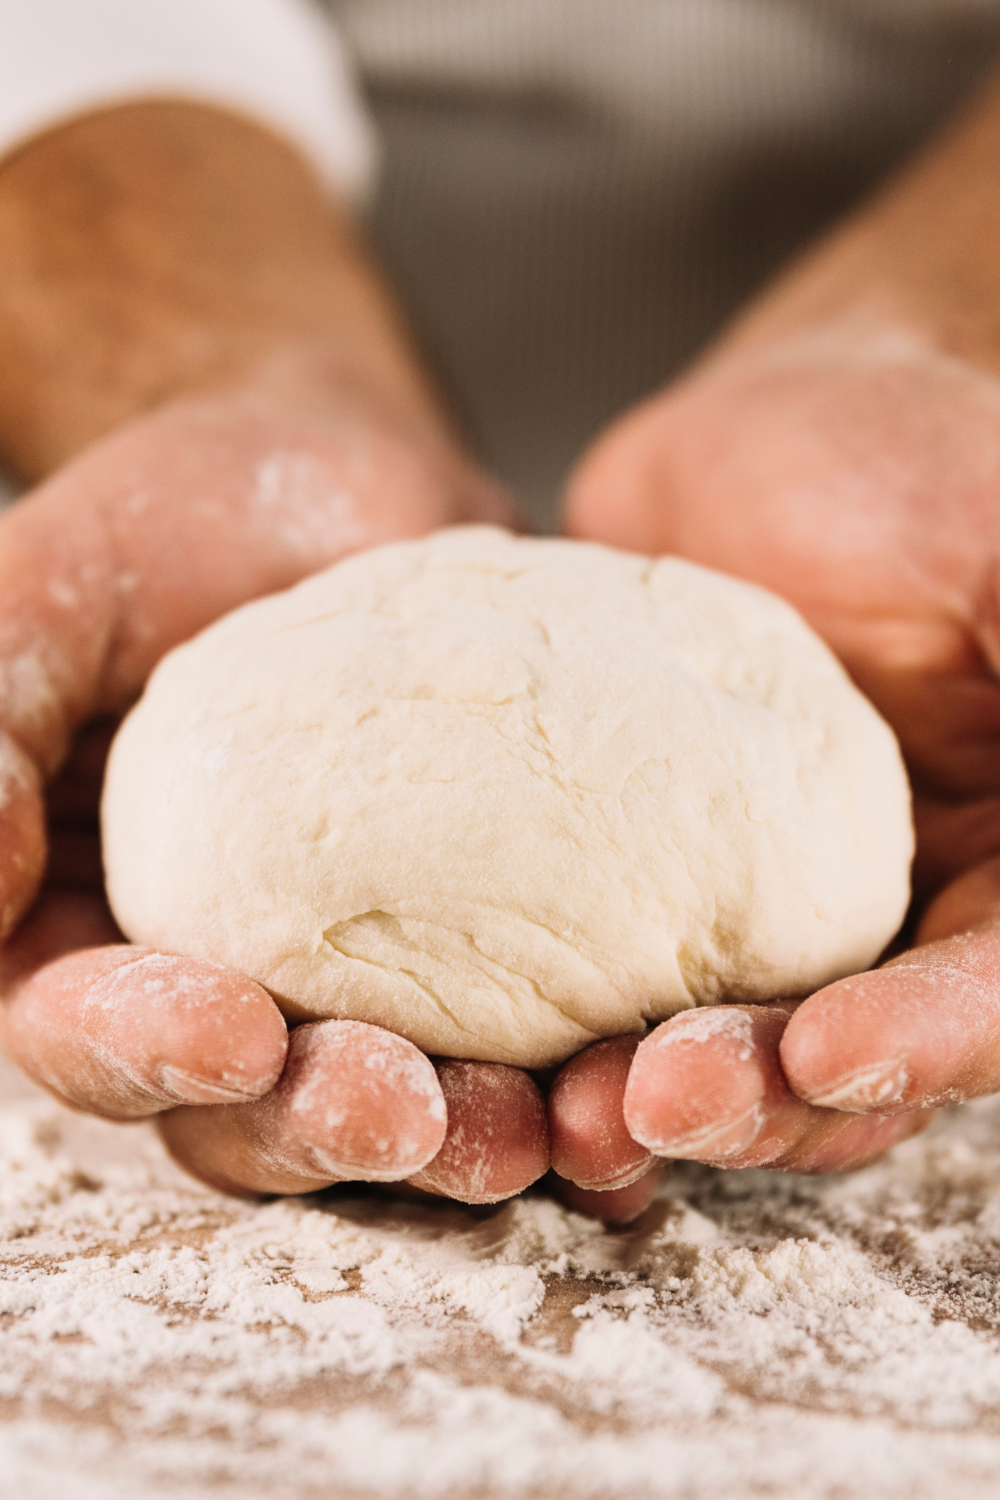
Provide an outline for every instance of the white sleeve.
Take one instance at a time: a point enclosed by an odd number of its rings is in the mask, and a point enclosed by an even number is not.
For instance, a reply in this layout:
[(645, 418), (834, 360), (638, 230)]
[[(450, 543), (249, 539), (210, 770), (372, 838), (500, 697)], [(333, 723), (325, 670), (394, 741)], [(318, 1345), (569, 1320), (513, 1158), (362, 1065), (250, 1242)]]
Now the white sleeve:
[(94, 109), (148, 97), (174, 97), (219, 104), (260, 120), (293, 141), (310, 158), (329, 187), (359, 198), (371, 188), (375, 162), (374, 138), (334, 28), (308, 0), (0, 0), (0, 157), (47, 128)]

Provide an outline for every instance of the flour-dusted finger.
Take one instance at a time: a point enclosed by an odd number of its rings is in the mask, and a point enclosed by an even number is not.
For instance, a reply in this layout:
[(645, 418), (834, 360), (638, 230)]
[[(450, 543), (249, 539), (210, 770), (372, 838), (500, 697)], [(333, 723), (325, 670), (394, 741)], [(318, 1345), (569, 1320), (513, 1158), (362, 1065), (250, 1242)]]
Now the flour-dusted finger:
[(630, 1133), (659, 1155), (693, 1160), (729, 1168), (763, 1166), (806, 1172), (845, 1170), (872, 1160), (928, 1122), (926, 1117), (897, 1120), (876, 1117), (861, 1119), (803, 1101), (792, 1092), (782, 1072), (780, 1049), (792, 1006), (724, 1007), (686, 1013), (660, 1027), (638, 1047), (625, 1095), (624, 1114)]
[(493, 1203), (517, 1194), (544, 1174), (549, 1166), (550, 1155), (545, 1103), (534, 1081), (524, 1071), (504, 1065), (446, 1059), (436, 1062), (437, 1073), (448, 1110), (448, 1134), (439, 1152), (425, 1169), (408, 1179), (415, 1186), (468, 1203)]
[(802, 1098), (848, 1112), (895, 1114), (988, 1094), (1000, 1088), (1000, 860), (993, 858), (967, 870), (942, 890), (928, 906), (917, 931), (917, 945), (879, 969), (827, 986), (804, 1003), (781, 1043), (782, 1064), (792, 1087)]
[(656, 1160), (652, 1153), (629, 1135), (623, 1112), (623, 1102), (631, 1065), (639, 1044), (639, 1037), (621, 1037), (593, 1044), (564, 1065), (555, 1078), (548, 1097), (548, 1116), (553, 1171), (582, 1189), (597, 1190), (622, 1189), (646, 1175)]
[(910, 951), (881, 969), (825, 987), (803, 1005), (782, 1042), (782, 1062), (790, 1084), (797, 1094), (817, 1105), (849, 1112), (887, 1114), (958, 1102), (1000, 1089), (1000, 933), (975, 931), (943, 939)]
[(624, 1097), (624, 1118), (630, 1134), (656, 1155), (713, 1162), (722, 1165), (760, 1165), (777, 1157), (802, 1128), (808, 1110), (791, 1093), (782, 1077), (777, 1050), (789, 1013), (785, 1007), (721, 1006), (684, 1012), (656, 1029), (637, 1049)]
[(888, 1150), (927, 1128), (936, 1113), (930, 1109), (898, 1115), (849, 1115), (836, 1110), (814, 1107), (800, 1119), (798, 1132), (790, 1132), (784, 1152), (767, 1163), (768, 1167), (805, 1174), (822, 1174), (860, 1169), (883, 1156)]
[(73, 1107), (114, 1119), (139, 1119), (185, 1102), (202, 1104), (258, 1097), (271, 1089), (281, 1073), (288, 1042), (284, 1023), (270, 996), (245, 976), (204, 961), (169, 956), (124, 945), (77, 951), (42, 967), (19, 985), (5, 1005), (4, 1041), (12, 1057), (32, 1077)]
[(446, 1138), (447, 1108), (432, 1063), (409, 1042), (380, 1028), (357, 1022), (324, 1022), (298, 1027), (290, 1036), (287, 1062), (277, 1086), (259, 1102), (206, 1109), (180, 1108), (160, 1119), (161, 1134), (172, 1154), (190, 1172), (217, 1187), (236, 1193), (295, 1193), (311, 1191), (340, 1180), (395, 1181), (411, 1176), (433, 1158)]
[[(12, 740), (0, 732), (0, 943), (8, 938), (34, 898), (41, 882), (46, 862), (45, 818), (39, 773), (34, 765)], [(0, 661), (0, 685), (2, 685), (3, 665)], [(0, 710), (2, 710), (2, 686), (0, 686)]]

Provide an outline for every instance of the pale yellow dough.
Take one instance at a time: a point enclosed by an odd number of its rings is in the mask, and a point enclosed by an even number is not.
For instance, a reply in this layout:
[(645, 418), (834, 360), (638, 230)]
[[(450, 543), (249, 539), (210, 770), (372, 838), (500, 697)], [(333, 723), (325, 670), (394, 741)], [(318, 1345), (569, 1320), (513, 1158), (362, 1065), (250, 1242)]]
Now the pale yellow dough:
[(645, 1022), (722, 999), (800, 995), (873, 962), (906, 911), (912, 832), (908, 784), (892, 733), (793, 609), (761, 590), (671, 558), (656, 561), (579, 542), (519, 539), (493, 528), (462, 528), (368, 552), (227, 617), (164, 659), (114, 741), (102, 814), (109, 895), (122, 930), (136, 942), (234, 965), (262, 983), (291, 1017), (345, 1017), (380, 1023), (434, 1053), (536, 1066), (557, 1063), (595, 1038), (642, 1030)]

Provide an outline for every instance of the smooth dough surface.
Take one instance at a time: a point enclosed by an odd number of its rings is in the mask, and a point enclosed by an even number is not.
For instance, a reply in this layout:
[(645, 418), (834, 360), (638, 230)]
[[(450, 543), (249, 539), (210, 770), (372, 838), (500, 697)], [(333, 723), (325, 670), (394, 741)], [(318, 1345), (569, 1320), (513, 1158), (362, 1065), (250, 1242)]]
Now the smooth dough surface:
[(388, 1026), (432, 1053), (543, 1067), (563, 1059), (596, 1038), (636, 1030), (683, 1008), (728, 999), (801, 995), (871, 963), (900, 924), (908, 899), (912, 833), (908, 786), (894, 736), (795, 611), (764, 591), (672, 558), (653, 560), (579, 542), (521, 539), (492, 528), (458, 528), (358, 555), (286, 592), (241, 608), (165, 658), (115, 739), (102, 808), (110, 903), (123, 930), (135, 942), (234, 965), (267, 987), (290, 1017), (348, 1017)]

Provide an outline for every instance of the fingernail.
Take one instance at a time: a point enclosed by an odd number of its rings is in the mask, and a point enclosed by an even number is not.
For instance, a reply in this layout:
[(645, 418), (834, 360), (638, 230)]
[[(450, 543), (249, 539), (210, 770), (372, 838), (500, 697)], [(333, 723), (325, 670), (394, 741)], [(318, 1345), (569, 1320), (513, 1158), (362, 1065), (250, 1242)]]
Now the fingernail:
[(619, 1177), (609, 1181), (584, 1182), (574, 1181), (574, 1185), (585, 1191), (604, 1192), (616, 1191), (632, 1185), (639, 1181), (660, 1164), (658, 1157), (650, 1155), (641, 1163), (622, 1173)]
[(847, 1112), (866, 1113), (901, 1102), (911, 1078), (904, 1061), (897, 1059), (888, 1062), (883, 1061), (845, 1076), (823, 1093), (809, 1093), (808, 1102), (814, 1105)]
[(754, 1143), (763, 1128), (766, 1112), (759, 1101), (738, 1117), (707, 1132), (654, 1141), (647, 1139), (641, 1143), (661, 1157), (701, 1160), (720, 1161), (740, 1155)]
[(305, 1143), (306, 1156), (315, 1167), (320, 1175), (327, 1175), (335, 1181), (395, 1182), (409, 1175), (409, 1167), (395, 1164), (389, 1167), (381, 1168), (373, 1166), (370, 1160), (360, 1161), (337, 1160), (321, 1148)]
[(163, 1065), (159, 1072), (160, 1083), (169, 1097), (183, 1104), (213, 1104), (247, 1102), (257, 1098), (257, 1094), (245, 1091), (207, 1079), (170, 1065)]

